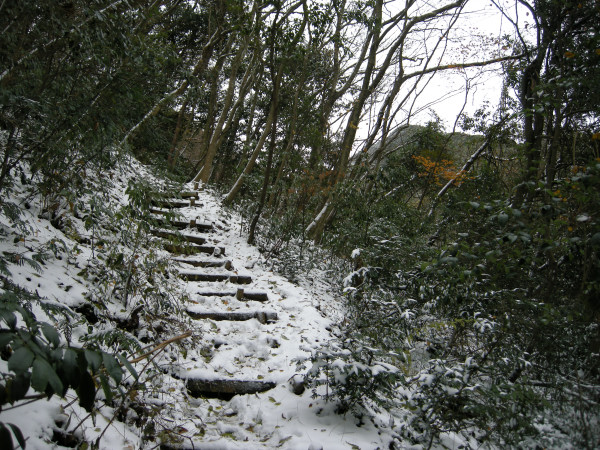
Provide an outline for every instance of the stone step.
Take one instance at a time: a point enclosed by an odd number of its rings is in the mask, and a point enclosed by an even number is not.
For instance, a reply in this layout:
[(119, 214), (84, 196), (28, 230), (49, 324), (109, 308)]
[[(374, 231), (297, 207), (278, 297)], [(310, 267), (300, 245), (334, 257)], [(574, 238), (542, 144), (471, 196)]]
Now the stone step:
[(179, 277), (187, 281), (213, 282), (228, 281), (232, 283), (241, 284), (250, 284), (252, 281), (252, 277), (248, 275), (240, 275), (228, 273), (209, 273), (187, 272), (180, 272)]
[(211, 255), (220, 256), (225, 254), (225, 247), (218, 247), (207, 245), (200, 245), (192, 244), (182, 245), (166, 244), (162, 247), (167, 251), (174, 254), (179, 254), (192, 255), (202, 253)]
[(267, 391), (276, 387), (276, 383), (268, 381), (258, 380), (215, 379), (211, 380), (188, 378), (186, 381), (186, 386), (190, 394), (194, 397), (215, 398), (223, 400), (230, 400), (236, 395), (245, 395), (258, 393)]
[(222, 267), (228, 270), (232, 270), (232, 264), (231, 260), (223, 259), (199, 259), (177, 258), (173, 258), (173, 261), (187, 264), (196, 267), (211, 268)]
[(238, 300), (242, 301), (246, 300), (264, 302), (268, 301), (268, 294), (263, 291), (249, 291), (239, 287), (236, 291), (214, 291), (206, 290), (198, 291), (197, 294), (204, 297), (234, 297)]
[(206, 243), (206, 238), (201, 236), (184, 234), (172, 232), (164, 230), (155, 230), (157, 229), (151, 231), (152, 234), (158, 237), (175, 240), (176, 241), (178, 240), (192, 243), (200, 245)]
[(190, 317), (197, 320), (208, 319), (216, 321), (244, 321), (253, 319), (257, 319), (262, 324), (272, 323), (278, 319), (277, 313), (273, 312), (260, 311), (248, 312), (197, 312), (188, 310), (187, 312)]

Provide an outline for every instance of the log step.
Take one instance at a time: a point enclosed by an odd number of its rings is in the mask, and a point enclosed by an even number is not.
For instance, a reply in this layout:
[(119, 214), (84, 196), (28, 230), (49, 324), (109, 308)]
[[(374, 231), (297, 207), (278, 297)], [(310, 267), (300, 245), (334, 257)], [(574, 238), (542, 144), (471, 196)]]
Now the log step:
[(264, 302), (268, 301), (268, 293), (261, 291), (248, 291), (242, 288), (238, 288), (237, 291), (213, 291), (205, 290), (196, 292), (199, 296), (208, 297), (234, 297), (238, 300), (242, 301), (246, 300)]
[(179, 197), (186, 199), (194, 198), (197, 200), (199, 199), (199, 195), (198, 192), (190, 191), (183, 191), (179, 193)]
[(196, 244), (201, 245), (206, 243), (206, 238), (200, 236), (181, 234), (176, 233), (164, 230), (152, 230), (152, 234), (158, 237), (164, 238), (168, 239), (179, 240)]
[[(152, 214), (165, 215), (172, 215), (173, 213), (171, 210), (167, 209), (162, 209), (155, 207), (150, 207), (150, 211)], [(158, 220), (161, 220), (162, 222), (162, 218)]]
[(156, 222), (163, 223), (169, 225), (179, 230), (188, 228), (195, 229), (206, 232), (210, 232), (214, 231), (212, 223), (204, 223), (193, 220), (189, 221), (177, 220), (178, 219), (166, 220), (165, 218), (159, 217)]
[(192, 273), (180, 272), (179, 277), (187, 281), (215, 282), (228, 281), (232, 283), (243, 284), (250, 284), (252, 281), (252, 277), (247, 275), (239, 275), (228, 273)]
[(174, 254), (180, 254), (191, 255), (201, 253), (218, 256), (225, 254), (225, 247), (219, 247), (203, 245), (197, 245), (193, 244), (183, 245), (166, 244), (162, 247), (167, 251)]
[(178, 199), (153, 199), (151, 203), (155, 207), (171, 209), (176, 208), (181, 208), (193, 206), (203, 206), (196, 203), (195, 198), (191, 198), (190, 200)]
[(244, 321), (253, 319), (257, 319), (261, 324), (265, 324), (276, 321), (278, 318), (277, 313), (273, 312), (256, 311), (254, 312), (196, 312), (187, 310), (187, 312), (190, 317), (197, 320), (208, 319), (216, 321)]
[(225, 268), (227, 270), (232, 270), (232, 263), (230, 260), (222, 259), (203, 259), (201, 260), (197, 259), (177, 258), (173, 258), (173, 261), (187, 264), (196, 267), (210, 268), (221, 267)]
[(229, 379), (207, 380), (190, 378), (186, 380), (186, 386), (190, 394), (194, 397), (215, 398), (223, 400), (230, 400), (236, 395), (245, 395), (258, 393), (267, 391), (276, 387), (276, 383), (268, 381), (256, 380), (241, 380)]

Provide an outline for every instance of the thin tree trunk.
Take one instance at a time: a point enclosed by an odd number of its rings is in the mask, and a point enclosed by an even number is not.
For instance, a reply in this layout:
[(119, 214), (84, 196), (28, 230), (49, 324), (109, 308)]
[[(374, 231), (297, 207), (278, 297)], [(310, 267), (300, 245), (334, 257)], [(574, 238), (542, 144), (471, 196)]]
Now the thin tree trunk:
[[(281, 81), (283, 76), (285, 61), (281, 61), (277, 69), (275, 69), (274, 58), (275, 60), (275, 36), (278, 30), (277, 16), (272, 27), (270, 60), (271, 72), (271, 77), (273, 85), (273, 90), (266, 124), (259, 140), (244, 169), (223, 201), (225, 205), (231, 204), (239, 192), (245, 179), (253, 168), (257, 158), (268, 136), (276, 121), (279, 104), (279, 96)], [(288, 9), (279, 23), (287, 17), (299, 6), (304, 4), (304, 16), (302, 24), (299, 28), (291, 42), (289, 47), (294, 48), (302, 36), (308, 19), (306, 7), (306, 4), (301, 1)]]
[(187, 97), (182, 105), (179, 112), (175, 130), (170, 149), (168, 154), (168, 158), (167, 162), (169, 168), (173, 169), (177, 158), (176, 152), (177, 142), (178, 142), (183, 120), (189, 99)]
[(253, 245), (255, 242), (255, 230), (263, 210), (265, 203), (268, 190), (270, 176), (273, 157), (274, 150), (276, 142), (277, 118), (278, 114), (277, 113), (278, 109), (276, 106), (271, 134), (271, 138), (268, 153), (266, 169), (258, 207), (255, 216), (254, 216), (249, 229), (248, 244)]
[(557, 152), (559, 145), (560, 135), (562, 131), (562, 125), (563, 115), (559, 106), (556, 110), (556, 116), (554, 122), (554, 129), (552, 139), (548, 149), (548, 152), (546, 162), (546, 184), (547, 188), (551, 188), (556, 174), (556, 168)]
[[(232, 107), (238, 71), (248, 47), (250, 41), (246, 40), (238, 52), (231, 68), (228, 89), (222, 110), (217, 124), (209, 142), (206, 157), (203, 168), (196, 176), (193, 181), (201, 181), (205, 184), (209, 180), (212, 170), (213, 161), (218, 149), (222, 143), (225, 135), (229, 129), (237, 111), (254, 78), (257, 63), (255, 59), (251, 62), (244, 75), (238, 95), (238, 99)], [(258, 50), (255, 55), (258, 55)]]
[(250, 173), (263, 146), (270, 132), (274, 121), (276, 105), (274, 99), (271, 102), (269, 113), (265, 127), (244, 169), (223, 201), (225, 205), (231, 204), (239, 192), (245, 179)]
[[(377, 0), (374, 8), (372, 17), (374, 25), (373, 36), (366, 69), (365, 70), (362, 86), (358, 97), (353, 104), (351, 112), (347, 122), (341, 147), (341, 154), (336, 169), (336, 174), (334, 180), (334, 187), (343, 180), (348, 166), (350, 152), (355, 138), (362, 108), (372, 89), (371, 78), (375, 65), (377, 52), (379, 45), (379, 36), (381, 24), (382, 10), (383, 0)], [(310, 238), (316, 241), (320, 239), (328, 220), (333, 216), (333, 203), (330, 197), (334, 194), (330, 194), (328, 199), (322, 209), (307, 228), (306, 233)]]

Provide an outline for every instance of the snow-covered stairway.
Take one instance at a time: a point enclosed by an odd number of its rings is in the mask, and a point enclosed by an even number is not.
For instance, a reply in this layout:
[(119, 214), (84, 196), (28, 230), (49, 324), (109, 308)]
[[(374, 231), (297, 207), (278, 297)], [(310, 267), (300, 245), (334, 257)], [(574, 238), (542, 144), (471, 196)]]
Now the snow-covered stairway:
[[(190, 185), (182, 203), (169, 200), (152, 208), (153, 212), (164, 221), (156, 235), (164, 244), (181, 275), (178, 281), (187, 295), (185, 308), (193, 323), (191, 331), (200, 344), (163, 366), (173, 383), (168, 395), (185, 400), (166, 402), (174, 407), (169, 426), (181, 430), (181, 437), (162, 440), (161, 448), (166, 450), (209, 449), (327, 449), (378, 448), (382, 442), (376, 428), (366, 424), (356, 425), (352, 418), (334, 414), (335, 404), (313, 397), (313, 390), (304, 388), (304, 374), (312, 366), (311, 355), (331, 339), (331, 322), (339, 319), (339, 310), (325, 270), (314, 269), (302, 288), (268, 270), (258, 249), (248, 245), (241, 216), (223, 210), (220, 198), (209, 189), (195, 189)], [(326, 386), (318, 387), (320, 395), (326, 394)], [(174, 210), (178, 212), (178, 219), (172, 219)]]
[[(335, 403), (322, 397), (329, 393), (326, 385), (304, 389), (304, 376), (312, 367), (311, 357), (332, 339), (332, 332), (343, 316), (335, 287), (330, 284), (331, 271), (326, 267), (314, 267), (297, 274), (298, 284), (274, 273), (257, 248), (248, 245), (244, 218), (221, 207), (221, 198), (209, 189), (180, 196), (181, 206), (172, 201), (152, 206), (157, 246), (135, 247), (136, 268), (153, 275), (171, 258), (160, 284), (148, 277), (152, 296), (147, 299), (144, 292), (124, 304), (118, 287), (120, 273), (113, 274), (109, 255), (129, 254), (129, 246), (120, 244), (121, 233), (108, 239), (111, 228), (102, 216), (102, 233), (93, 236), (83, 220), (65, 206), (64, 213), (71, 225), (60, 227), (41, 214), (43, 202), (31, 201), (31, 190), (15, 176), (14, 205), (25, 205), (20, 214), (29, 231), (25, 234), (4, 212), (0, 219), (2, 250), (15, 285), (39, 296), (43, 303), (74, 311), (52, 318), (35, 305), (36, 316), (61, 329), (72, 330), (73, 346), (85, 346), (99, 338), (107, 346), (114, 335), (131, 346), (134, 338), (154, 349), (151, 357), (131, 353), (142, 384), (126, 384), (127, 396), (112, 405), (99, 399), (97, 413), (90, 415), (78, 405), (76, 392), (3, 409), (1, 421), (18, 425), (27, 437), (27, 449), (65, 448), (62, 436), (74, 437), (73, 445), (100, 441), (99, 449), (233, 449), (337, 450), (386, 448), (389, 441), (369, 422), (356, 422), (352, 416), (334, 415)], [(126, 193), (129, 181), (144, 177), (153, 185), (163, 184), (134, 160), (110, 174), (113, 184), (107, 197), (107, 212), (116, 211), (128, 201)], [(65, 246), (60, 252), (44, 256), (45, 263), (35, 266), (10, 255), (28, 258), (56, 247), (58, 241)], [(194, 281), (177, 277), (177, 273), (227, 274), (227, 278), (210, 281)], [(174, 254), (156, 249), (164, 244), (173, 247)], [(105, 238), (111, 245), (102, 245), (95, 236)], [(84, 205), (95, 197), (87, 196), (82, 201)], [(175, 309), (162, 308), (163, 300)], [(7, 374), (7, 361), (1, 361)]]
[[(252, 276), (236, 269), (230, 259), (225, 258), (226, 248), (220, 244), (219, 233), (211, 223), (204, 222), (194, 214), (202, 211), (203, 203), (199, 201), (199, 190), (192, 191), (180, 193), (179, 198), (165, 198), (154, 202), (152, 212), (156, 214), (163, 214), (175, 208), (186, 208), (183, 214), (194, 217), (189, 220), (169, 220), (168, 225), (181, 231), (176, 232), (161, 228), (151, 231), (156, 236), (166, 241), (163, 247), (173, 255), (172, 260), (180, 265), (179, 276), (187, 282), (192, 295), (191, 304), (186, 312), (194, 319), (215, 322), (230, 322), (253, 321), (266, 325), (277, 320), (277, 313), (264, 308), (269, 299), (267, 292), (254, 289), (245, 290), (241, 285), (251, 285)], [(186, 377), (186, 386), (190, 394), (195, 397), (213, 398), (229, 400), (236, 395), (247, 395), (270, 390), (276, 386), (277, 382), (260, 379), (241, 379), (240, 374), (227, 373), (218, 375), (214, 373), (207, 377)], [(214, 348), (205, 350), (205, 352), (215, 351), (228, 343), (219, 341), (213, 344)], [(260, 308), (250, 307), (249, 302), (259, 303)], [(278, 346), (273, 339), (271, 346)]]

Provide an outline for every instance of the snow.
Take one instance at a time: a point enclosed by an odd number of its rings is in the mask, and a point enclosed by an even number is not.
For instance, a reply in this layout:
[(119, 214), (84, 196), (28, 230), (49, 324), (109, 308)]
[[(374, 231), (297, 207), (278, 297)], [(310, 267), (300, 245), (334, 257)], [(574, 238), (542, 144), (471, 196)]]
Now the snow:
[[(194, 340), (183, 352), (173, 343), (153, 361), (163, 372), (151, 369), (144, 360), (135, 366), (149, 390), (136, 392), (141, 403), (159, 408), (160, 413), (156, 420), (165, 429), (176, 430), (184, 438), (181, 443), (207, 449), (252, 449), (256, 448), (321, 449), (383, 448), (389, 445), (391, 431), (370, 422), (360, 424), (350, 415), (337, 415), (333, 404), (320, 397), (314, 399), (311, 388), (296, 396), (292, 391), (289, 381), (300, 378), (311, 368), (311, 354), (334, 338), (330, 331), (343, 312), (340, 300), (321, 269), (306, 277), (301, 277), (301, 285), (292, 283), (270, 270), (259, 251), (245, 242), (246, 236), (240, 234), (242, 218), (233, 212), (223, 210), (217, 195), (204, 187), (197, 203), (204, 206), (180, 208), (181, 220), (195, 219), (215, 225), (216, 233), (184, 232), (208, 238), (206, 243), (225, 247), (227, 259), (231, 260), (235, 274), (252, 276), (252, 284), (239, 286), (250, 292), (267, 292), (268, 302), (241, 301), (233, 297), (198, 296), (198, 292), (234, 292), (238, 286), (229, 282), (186, 282), (172, 277), (171, 289), (185, 311), (242, 312), (267, 311), (277, 313), (278, 320), (263, 324), (255, 319), (240, 321), (188, 320)], [(10, 263), (8, 267), (14, 283), (40, 296), (43, 301), (64, 306), (74, 313), (75, 309), (86, 302), (91, 292), (102, 292), (105, 296), (106, 315), (127, 319), (134, 305), (123, 305), (114, 287), (99, 287), (92, 276), (86, 278), (81, 270), (103, 266), (102, 251), (52, 226), (47, 218), (41, 218), (43, 200), (39, 197), (26, 209), (22, 209), (22, 218), (31, 230), (23, 241), (12, 242), (17, 233), (8, 217), (0, 216), (0, 225), (6, 236), (0, 242), (0, 251), (17, 253), (28, 258), (54, 241), (64, 243), (64, 249), (50, 255), (38, 270), (26, 264)], [(28, 439), (27, 449), (44, 449), (54, 445), (52, 435), (61, 422), (69, 430), (77, 428), (75, 435), (91, 443), (102, 434), (100, 449), (154, 448), (157, 442), (142, 441), (142, 428), (131, 421), (127, 424), (113, 418), (114, 409), (102, 406), (97, 414), (89, 415), (76, 404), (74, 392), (69, 391), (65, 398), (54, 397), (2, 411), (0, 421), (17, 424)], [(226, 378), (273, 381), (277, 387), (263, 393), (234, 396), (230, 401), (189, 397), (184, 379), (196, 377), (209, 380)], [(134, 160), (129, 160), (127, 169), (120, 167), (106, 198), (100, 201), (114, 205), (126, 204), (125, 190), (130, 179), (147, 178), (155, 187), (164, 183), (153, 178), (146, 169)], [(74, 326), (70, 341), (73, 346), (84, 346), (88, 337), (112, 330), (104, 324), (90, 328), (83, 322)], [(175, 272), (196, 273), (224, 273), (224, 268), (196, 269), (182, 262), (171, 261)], [(66, 213), (79, 237), (93, 237), (80, 221)], [(27, 186), (18, 185), (15, 190), (13, 201), (19, 204), (27, 194)], [(54, 322), (36, 306), (33, 312), (39, 320)], [(158, 257), (169, 257), (168, 253), (154, 249)], [(126, 257), (132, 254), (127, 248), (119, 247)], [(6, 362), (0, 360), (2, 372), (7, 372)], [(136, 413), (130, 409), (128, 416), (135, 417)], [(183, 190), (193, 190), (190, 183)], [(383, 370), (383, 366), (375, 366), (376, 371)], [(199, 257), (180, 257), (191, 260)], [(162, 341), (173, 336), (162, 336)]]

